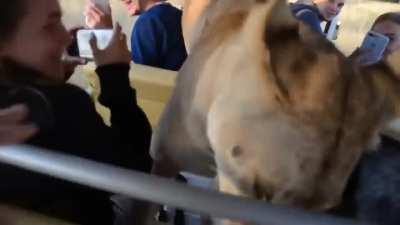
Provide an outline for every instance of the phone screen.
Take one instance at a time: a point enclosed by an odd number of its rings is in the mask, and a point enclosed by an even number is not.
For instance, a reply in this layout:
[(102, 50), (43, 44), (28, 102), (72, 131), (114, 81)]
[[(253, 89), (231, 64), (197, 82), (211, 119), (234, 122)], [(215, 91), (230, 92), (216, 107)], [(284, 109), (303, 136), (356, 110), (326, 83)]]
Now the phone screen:
[(90, 59), (94, 58), (93, 57), (93, 53), (90, 44), (90, 42), (92, 35), (95, 35), (97, 39), (97, 44), (99, 49), (103, 49), (107, 47), (111, 40), (113, 35), (113, 30), (111, 29), (82, 29), (77, 32), (77, 37), (79, 52), (79, 56), (83, 58)]

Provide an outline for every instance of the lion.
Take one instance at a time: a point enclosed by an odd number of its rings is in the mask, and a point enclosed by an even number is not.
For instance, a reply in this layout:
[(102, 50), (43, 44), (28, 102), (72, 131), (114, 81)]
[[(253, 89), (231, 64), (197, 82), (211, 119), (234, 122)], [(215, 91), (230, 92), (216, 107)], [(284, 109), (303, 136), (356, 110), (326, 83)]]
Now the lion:
[(153, 174), (172, 178), (182, 170), (201, 175), (216, 177), (219, 191), (231, 194), (314, 211), (325, 211), (337, 206), (340, 202), (349, 177), (364, 151), (377, 143), (379, 132), (391, 121), (399, 116), (400, 84), (398, 76), (400, 72), (395, 66), (400, 54), (395, 54), (382, 63), (364, 68), (360, 68), (349, 60), (330, 42), (293, 17), (285, 0), (212, 0), (201, 6), (204, 10), (184, 28), (190, 53), (178, 76), (173, 94), (154, 132), (150, 151), (154, 161)]

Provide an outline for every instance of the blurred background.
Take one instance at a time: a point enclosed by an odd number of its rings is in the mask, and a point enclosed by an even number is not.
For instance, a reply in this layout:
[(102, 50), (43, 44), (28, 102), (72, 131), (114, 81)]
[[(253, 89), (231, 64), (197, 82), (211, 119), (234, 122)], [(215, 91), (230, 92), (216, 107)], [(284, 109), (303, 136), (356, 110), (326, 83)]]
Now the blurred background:
[[(85, 19), (83, 14), (85, 2), (87, 0), (59, 0), (64, 14), (63, 18), (64, 22), (68, 28), (83, 26)], [(132, 17), (128, 16), (125, 9), (120, 1), (121, 0), (110, 0), (110, 3), (113, 16), (113, 21), (120, 23), (122, 27), (124, 32), (128, 35), (128, 45), (130, 48), (129, 36), (131, 33), (134, 24), (138, 16)], [(90, 76), (88, 79), (88, 73), (82, 70), (93, 68), (80, 68), (78, 67), (74, 74), (69, 81), (69, 82), (79, 86), (87, 91), (91, 94), (93, 88), (93, 81), (90, 81)], [(169, 0), (169, 2), (181, 9), (183, 0)], [(87, 76), (83, 76), (84, 73)]]
[[(395, 0), (376, 1), (364, 0), (347, 0), (346, 4), (340, 16), (340, 29), (338, 34), (338, 38), (335, 43), (345, 54), (349, 54), (358, 46), (359, 46), (365, 34), (368, 30), (376, 17), (381, 14), (388, 11), (400, 11), (400, 4)], [(65, 14), (64, 20), (68, 27), (82, 25), (84, 21), (83, 10), (85, 0), (60, 0)], [(130, 34), (135, 18), (128, 17), (122, 5), (119, 0), (110, 0), (113, 13), (114, 20), (120, 22), (127, 34)], [(181, 8), (183, 0), (170, 0), (170, 2), (180, 8)]]
[[(390, 11), (400, 11), (400, 7), (399, 0), (386, 0), (382, 1), (360, 0), (346, 0), (346, 4), (341, 13), (339, 19), (340, 27), (337, 34), (337, 38), (334, 42), (337, 46), (344, 54), (348, 55), (354, 51), (361, 43), (365, 35), (370, 28), (374, 20), (381, 14)], [(137, 79), (131, 83), (136, 86), (139, 91), (139, 101), (141, 105), (150, 119), (153, 125), (157, 123), (159, 115), (163, 108), (171, 93), (175, 78), (174, 74), (164, 75), (169, 71), (162, 71), (153, 69), (149, 70), (136, 65), (132, 67), (132, 79)], [(60, 0), (64, 13), (64, 21), (68, 28), (85, 24), (83, 15), (84, 5), (86, 0)], [(78, 68), (76, 72), (69, 82), (78, 85), (84, 89), (95, 98), (99, 90), (96, 76), (92, 74), (94, 67), (88, 66)], [(118, 21), (122, 26), (125, 33), (130, 35), (132, 29), (136, 18), (128, 16), (120, 0), (110, 0), (114, 21)], [(98, 105), (98, 111), (102, 114), (104, 118), (108, 118), (108, 110)], [(170, 0), (170, 2), (179, 8), (182, 8), (183, 0)], [(400, 131), (400, 120), (398, 126)], [(288, 0), (292, 2), (297, 0)], [(310, 0), (301, 0), (305, 2)]]
[[(61, 5), (63, 9), (64, 15), (64, 21), (67, 27), (71, 27), (85, 24), (84, 23), (84, 18), (83, 13), (85, 0), (60, 0)], [(112, 8), (113, 16), (114, 21), (118, 21), (123, 27), (125, 32), (130, 33), (132, 28), (132, 25), (136, 19), (136, 17), (129, 17), (126, 12), (120, 0), (110, 0), (111, 8)], [(182, 0), (170, 0), (170, 2), (179, 8), (182, 8), (181, 4)]]
[[(399, 0), (374, 1), (368, 0), (346, 0), (347, 2), (340, 15), (340, 27), (337, 38), (334, 42), (341, 51), (346, 54), (350, 54), (355, 48), (359, 46), (366, 33), (369, 29), (377, 16), (388, 11), (400, 11), (400, 7)], [(153, 125), (156, 124), (159, 116), (169, 98), (174, 84), (175, 76), (173, 72), (151, 69), (137, 65), (132, 68), (132, 83), (138, 90), (139, 103), (144, 109)], [(35, 225), (48, 225), (52, 224), (61, 225), (66, 225), (66, 223), (38, 215), (32, 216), (32, 213), (18, 209), (18, 210), (0, 205), (0, 211), (4, 213), (0, 216), (13, 219), (13, 225), (24, 225), (28, 224)], [(68, 28), (84, 25), (84, 18), (83, 13), (85, 0), (60, 0), (64, 13), (64, 21)], [(95, 97), (98, 92), (99, 86), (93, 74), (93, 64), (86, 67), (78, 68), (75, 74), (70, 81), (85, 89), (88, 93)], [(110, 0), (114, 21), (118, 21), (122, 26), (125, 33), (130, 34), (134, 23), (136, 19), (128, 16), (119, 0)], [(393, 129), (399, 131), (392, 134), (400, 141), (400, 120), (393, 124)], [(108, 111), (97, 104), (98, 111), (106, 121), (108, 116)], [(170, 0), (176, 7), (181, 8), (183, 0)], [(0, 224), (9, 224), (8, 222), (0, 221)]]
[(400, 11), (400, 4), (396, 1), (379, 1), (357, 0), (347, 0), (346, 4), (342, 11), (339, 19), (341, 24), (338, 35), (338, 38), (335, 42), (339, 49), (343, 51), (346, 54), (350, 54), (354, 49), (360, 45), (365, 35), (370, 28), (373, 22), (379, 15), (389, 11)]

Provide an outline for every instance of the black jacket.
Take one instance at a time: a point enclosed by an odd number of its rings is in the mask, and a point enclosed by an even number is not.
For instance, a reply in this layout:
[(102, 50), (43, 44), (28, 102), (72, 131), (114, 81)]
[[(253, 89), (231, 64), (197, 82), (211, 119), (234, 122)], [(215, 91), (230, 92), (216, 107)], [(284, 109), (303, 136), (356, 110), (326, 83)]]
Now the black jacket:
[[(42, 129), (40, 133), (26, 143), (29, 144), (106, 163), (112, 164), (132, 169), (148, 172), (151, 167), (151, 159), (148, 153), (151, 135), (151, 127), (146, 116), (137, 103), (135, 90), (130, 88), (128, 74), (129, 66), (124, 64), (102, 66), (96, 70), (99, 76), (102, 90), (98, 101), (111, 110), (111, 127), (106, 126), (95, 110), (94, 104), (88, 95), (78, 87), (69, 84), (51, 85), (32, 85), (32, 87), (42, 93), (50, 106), (50, 111), (53, 118), (50, 127)], [(0, 201), (14, 204), (84, 225), (89, 224), (112, 224), (113, 217), (108, 193), (95, 190), (19, 169), (9, 166), (0, 164)]]
[(381, 144), (376, 152), (369, 153), (364, 155), (350, 179), (347, 189), (344, 195), (343, 203), (338, 214), (349, 217), (353, 217), (371, 223), (381, 225), (400, 225), (400, 142), (391, 138), (386, 136), (382, 136)]

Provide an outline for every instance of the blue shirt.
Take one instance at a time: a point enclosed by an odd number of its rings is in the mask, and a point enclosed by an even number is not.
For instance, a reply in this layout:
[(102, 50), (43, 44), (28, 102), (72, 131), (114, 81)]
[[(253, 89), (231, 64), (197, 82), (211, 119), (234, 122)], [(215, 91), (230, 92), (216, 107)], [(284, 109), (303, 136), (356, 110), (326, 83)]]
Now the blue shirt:
[(299, 20), (310, 26), (311, 28), (321, 34), (323, 34), (323, 32), (321, 28), (321, 23), (323, 22), (323, 18), (318, 9), (318, 8), (312, 5), (298, 4), (297, 5), (296, 3), (291, 5), (291, 10), (293, 15)]
[(182, 12), (178, 9), (167, 3), (156, 5), (140, 15), (133, 29), (131, 39), (132, 55), (132, 59), (135, 63), (177, 71), (181, 67), (187, 56), (186, 49), (184, 43), (181, 24)]

